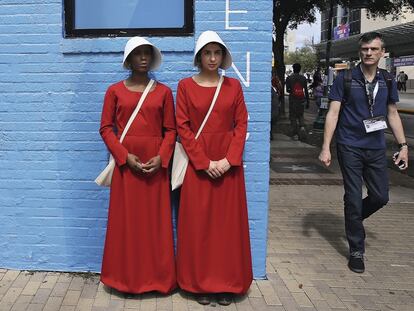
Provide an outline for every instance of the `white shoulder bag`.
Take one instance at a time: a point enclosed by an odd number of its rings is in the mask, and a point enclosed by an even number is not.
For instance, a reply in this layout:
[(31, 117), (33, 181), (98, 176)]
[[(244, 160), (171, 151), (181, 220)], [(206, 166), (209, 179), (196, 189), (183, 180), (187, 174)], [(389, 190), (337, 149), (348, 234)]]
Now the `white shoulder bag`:
[[(189, 160), (187, 155), (181, 143), (177, 141), (175, 144), (171, 177), (171, 182), (172, 190), (179, 188), (182, 184), (184, 179)], [(222, 83), (224, 79), (221, 75), (213, 98), (213, 99), (209, 109), (195, 137), (196, 140), (201, 133), (203, 128), (206, 123), (209, 116), (214, 106), (221, 88)]]
[[(98, 176), (95, 180), (95, 183), (101, 186), (109, 187), (111, 184), (112, 177), (115, 166), (115, 161), (111, 153), (108, 164), (105, 168)], [(146, 97), (155, 81), (151, 79), (145, 89), (136, 107), (128, 121), (120, 139), (121, 144), (130, 126), (134, 120), (138, 113)]]

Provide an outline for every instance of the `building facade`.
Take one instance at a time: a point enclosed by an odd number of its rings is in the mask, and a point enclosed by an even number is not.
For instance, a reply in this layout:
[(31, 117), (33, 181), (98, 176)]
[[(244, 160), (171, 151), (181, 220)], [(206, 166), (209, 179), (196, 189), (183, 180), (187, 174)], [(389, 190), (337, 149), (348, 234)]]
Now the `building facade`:
[[(390, 15), (378, 18), (374, 18), (369, 15), (366, 9), (347, 9), (340, 6), (335, 6), (332, 27), (332, 41), (331, 58), (333, 62), (350, 61), (358, 61), (358, 39), (361, 34), (372, 31), (377, 31), (383, 34), (386, 44), (386, 56), (381, 62), (380, 66), (396, 74), (402, 70), (408, 73), (409, 78), (414, 78), (414, 14), (408, 11), (404, 13), (399, 17), (395, 19)], [(328, 12), (324, 11), (321, 15), (322, 16), (321, 29), (321, 43), (316, 46), (321, 59), (325, 58), (326, 45), (328, 28)], [(408, 86), (414, 87), (413, 81), (409, 81)]]
[[(78, 33), (68, 37), (66, 0), (2, 0), (0, 7), (0, 87), (1, 91), (0, 146), (0, 246), (0, 268), (71, 271), (100, 271), (107, 216), (108, 190), (99, 187), (92, 181), (107, 163), (108, 153), (98, 133), (104, 93), (109, 85), (126, 77), (128, 73), (121, 67), (123, 48), (129, 37), (121, 36), (129, 25), (90, 25), (76, 19), (82, 15), (80, 10), (72, 21), (72, 30), (101, 28), (106, 35)], [(166, 15), (177, 14), (178, 22), (173, 20), (164, 25), (164, 18), (158, 18), (159, 24), (149, 25), (147, 31), (141, 29), (142, 36), (150, 32), (149, 40), (162, 50), (164, 58), (162, 67), (154, 73), (155, 77), (175, 90), (179, 80), (196, 72), (192, 65), (195, 40), (203, 30), (216, 30), (228, 45), (233, 55), (233, 66), (225, 74), (239, 79), (243, 87), (249, 114), (249, 133), (244, 156), (254, 274), (256, 278), (265, 278), (269, 167), (270, 91), (272, 37), (272, 1), (195, 0), (190, 3), (193, 26), (180, 33), (168, 33), (174, 28), (181, 28), (180, 19), (184, 11), (184, 20), (188, 22), (187, 8), (165, 8), (157, 1), (147, 1), (149, 5), (158, 2), (154, 10), (164, 10)], [(101, 16), (112, 18), (116, 12), (109, 5), (107, 13)], [(103, 10), (102, 0), (91, 12)], [(120, 28), (113, 33), (107, 29), (111, 28)]]

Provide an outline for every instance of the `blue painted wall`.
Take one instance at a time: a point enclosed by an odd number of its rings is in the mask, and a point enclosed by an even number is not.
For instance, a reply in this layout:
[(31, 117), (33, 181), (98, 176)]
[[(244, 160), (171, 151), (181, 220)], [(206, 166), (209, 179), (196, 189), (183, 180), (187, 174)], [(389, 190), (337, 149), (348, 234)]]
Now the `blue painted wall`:
[[(93, 180), (106, 164), (108, 154), (98, 132), (103, 96), (108, 85), (125, 78), (127, 74), (121, 67), (123, 47), (128, 38), (63, 39), (63, 8), (61, 0), (2, 0), (0, 7), (0, 245), (0, 268), (76, 271), (99, 271), (106, 226), (108, 191), (95, 185)], [(178, 80), (195, 72), (191, 64), (195, 40), (202, 31), (210, 29), (218, 32), (232, 51), (235, 66), (225, 74), (241, 79), (250, 117), (248, 139), (245, 152), (246, 177), (254, 272), (256, 279), (265, 277), (267, 225), (269, 158), (270, 82), (272, 17), (272, 1), (196, 0), (195, 5), (195, 25), (196, 35), (182, 38), (154, 37), (149, 39), (163, 51), (165, 61), (155, 77), (175, 90)]]

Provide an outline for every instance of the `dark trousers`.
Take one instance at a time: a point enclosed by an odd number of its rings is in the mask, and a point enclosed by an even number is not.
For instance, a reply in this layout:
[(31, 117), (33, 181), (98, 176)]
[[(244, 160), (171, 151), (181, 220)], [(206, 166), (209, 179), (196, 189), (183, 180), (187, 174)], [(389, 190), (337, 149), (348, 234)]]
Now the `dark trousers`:
[[(363, 220), (367, 218), (385, 205), (386, 205), (389, 199), (388, 177), (386, 153), (385, 149), (367, 149), (338, 144), (337, 149), (338, 160), (341, 168), (345, 193), (344, 200), (345, 230), (351, 254), (356, 252), (365, 253), (365, 232), (363, 224)], [(362, 200), (362, 191), (363, 181), (367, 189), (367, 196)]]
[(305, 127), (304, 116), (304, 111), (305, 101), (300, 101), (296, 100), (291, 97), (289, 99), (289, 117), (291, 125), (291, 131), (292, 135), (299, 134), (299, 128), (301, 127)]
[(406, 92), (406, 82), (401, 82), (401, 90), (405, 92)]

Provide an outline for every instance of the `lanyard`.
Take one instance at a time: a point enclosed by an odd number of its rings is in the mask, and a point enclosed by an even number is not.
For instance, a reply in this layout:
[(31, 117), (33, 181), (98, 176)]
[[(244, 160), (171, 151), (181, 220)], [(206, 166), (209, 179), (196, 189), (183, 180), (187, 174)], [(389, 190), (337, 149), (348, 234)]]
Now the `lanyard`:
[[(374, 117), (373, 109), (374, 109), (376, 95), (377, 95), (379, 87), (379, 84), (378, 79), (376, 79), (377, 80), (375, 84), (375, 86), (373, 86), (374, 78), (373, 82), (370, 83), (365, 77), (365, 76), (362, 71), (362, 67), (361, 69), (364, 79), (364, 84), (366, 93), (368, 100), (368, 105), (371, 116), (372, 117)], [(376, 78), (377, 78), (378, 78), (378, 74), (377, 72)]]

